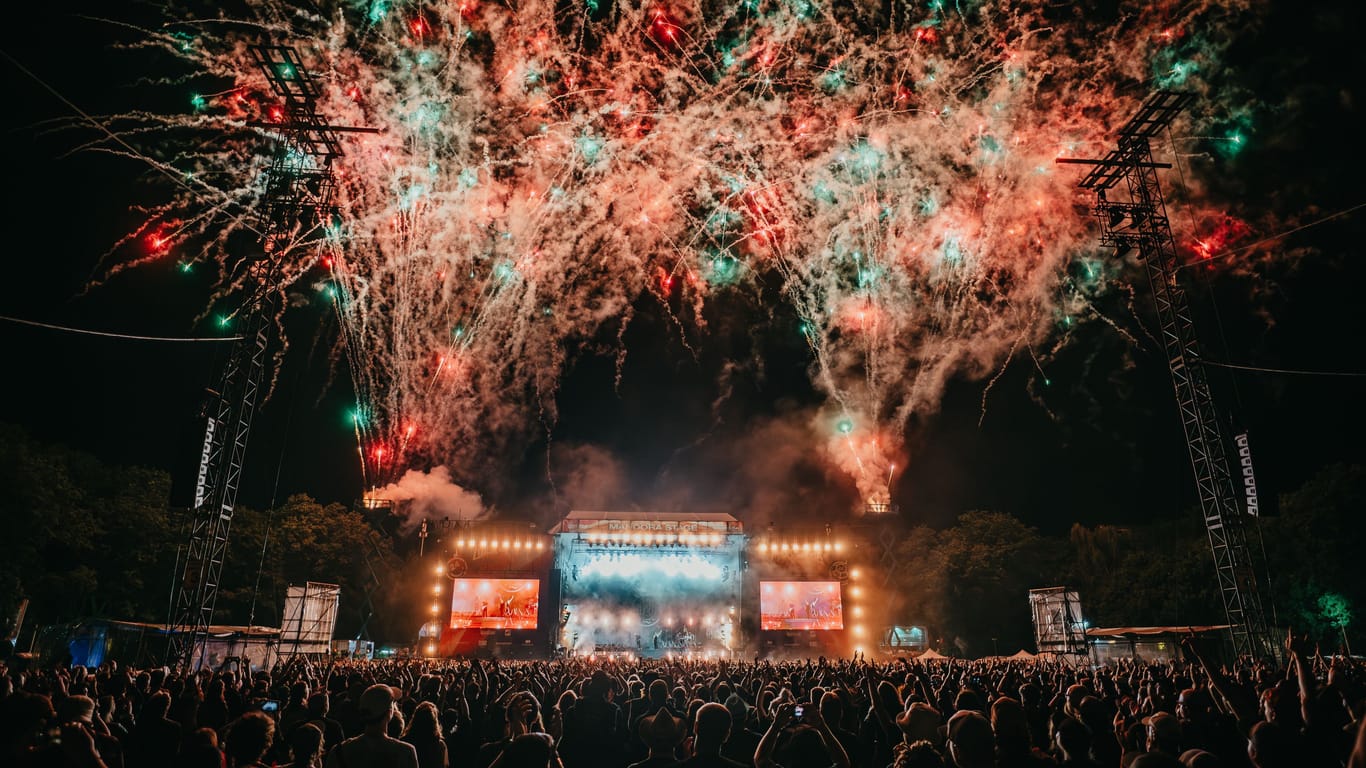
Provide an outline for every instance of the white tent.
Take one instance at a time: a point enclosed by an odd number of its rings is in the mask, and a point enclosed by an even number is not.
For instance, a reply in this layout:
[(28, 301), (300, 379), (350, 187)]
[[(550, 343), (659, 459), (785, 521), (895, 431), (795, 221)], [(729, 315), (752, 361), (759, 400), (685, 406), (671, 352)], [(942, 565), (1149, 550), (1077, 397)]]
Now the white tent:
[(1018, 660), (1027, 661), (1036, 659), (1036, 655), (1030, 653), (1025, 650), (1021, 649), (1018, 653), (1006, 658), (1009, 660)]
[(916, 658), (923, 661), (946, 660), (950, 658), (938, 653), (938, 652), (930, 648)]

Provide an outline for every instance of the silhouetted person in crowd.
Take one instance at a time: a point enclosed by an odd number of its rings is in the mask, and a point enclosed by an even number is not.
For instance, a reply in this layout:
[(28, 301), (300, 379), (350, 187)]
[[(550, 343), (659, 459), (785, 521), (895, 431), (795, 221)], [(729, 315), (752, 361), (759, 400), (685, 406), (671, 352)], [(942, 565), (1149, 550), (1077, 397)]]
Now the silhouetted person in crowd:
[(263, 712), (248, 712), (229, 724), (226, 728), (223, 744), (223, 751), (227, 758), (227, 768), (266, 768), (262, 759), (272, 744), (275, 732), (275, 722)]
[(446, 744), (442, 736), (440, 720), (435, 705), (430, 702), (422, 702), (415, 710), (402, 737), (403, 741), (413, 746), (418, 756), (420, 768), (447, 768), (449, 762)]
[(315, 723), (299, 723), (285, 738), (288, 750), (290, 761), (285, 768), (323, 768), (324, 760), (324, 733)]
[(394, 706), (397, 699), (397, 692), (387, 685), (377, 684), (366, 688), (359, 698), (357, 704), (357, 716), (363, 727), (362, 733), (341, 743), (328, 754), (325, 764), (328, 768), (418, 768), (417, 754), (413, 746), (388, 735), (389, 724), (397, 714)]
[(722, 755), (722, 748), (729, 736), (732, 728), (732, 720), (730, 712), (722, 705), (714, 702), (702, 705), (696, 713), (694, 733), (693, 756), (680, 764), (682, 768), (742, 768), (747, 764), (730, 760)]

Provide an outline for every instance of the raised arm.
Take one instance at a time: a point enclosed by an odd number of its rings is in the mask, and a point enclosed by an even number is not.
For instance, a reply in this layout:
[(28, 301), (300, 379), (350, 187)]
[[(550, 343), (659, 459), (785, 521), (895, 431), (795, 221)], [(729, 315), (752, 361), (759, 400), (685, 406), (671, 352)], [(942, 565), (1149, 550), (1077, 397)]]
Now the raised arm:
[(819, 711), (819, 706), (812, 706), (807, 709), (806, 717), (817, 731), (828, 753), (831, 757), (836, 768), (851, 768), (848, 756), (842, 745), (832, 732)]
[(763, 735), (756, 749), (754, 760), (755, 768), (774, 768), (773, 752), (780, 732), (791, 720), (796, 705), (790, 701), (785, 701), (778, 705), (774, 713), (773, 719)]

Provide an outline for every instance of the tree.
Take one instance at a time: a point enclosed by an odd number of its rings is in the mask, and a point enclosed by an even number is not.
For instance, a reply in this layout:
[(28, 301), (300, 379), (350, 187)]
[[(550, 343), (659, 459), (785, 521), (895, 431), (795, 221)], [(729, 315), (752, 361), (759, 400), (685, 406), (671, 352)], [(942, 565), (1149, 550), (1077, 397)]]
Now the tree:
[(899, 615), (928, 624), (933, 632), (951, 642), (962, 639), (969, 653), (990, 653), (993, 647), (1017, 649), (1031, 644), (1032, 633), (1028, 602), (1028, 590), (1051, 581), (1048, 573), (1056, 573), (1062, 550), (1060, 542), (1041, 537), (1036, 530), (1008, 514), (978, 511), (961, 514), (954, 526), (938, 533), (923, 527), (912, 529), (898, 545), (898, 555), (907, 566), (898, 582)]
[(339, 634), (349, 634), (359, 627), (370, 562), (387, 563), (391, 549), (389, 540), (365, 521), (361, 514), (340, 504), (322, 504), (303, 494), (293, 496), (272, 512), (240, 507), (235, 517), (231, 548), (217, 607), (217, 620), (245, 624), (249, 619), (258, 624), (277, 626), (282, 621), (283, 601), (288, 586), (313, 581), (338, 584), (342, 590), (337, 624)]
[[(1267, 549), (1273, 596), (1281, 622), (1334, 644), (1354, 631), (1350, 625), (1344, 630), (1331, 624), (1319, 601), (1330, 593), (1347, 606), (1366, 604), (1366, 583), (1360, 577), (1358, 568), (1362, 551), (1366, 551), (1366, 527), (1360, 524), (1360, 512), (1366, 505), (1366, 473), (1361, 466), (1337, 464), (1323, 469), (1298, 489), (1279, 498), (1279, 515), (1261, 520), (1261, 535)], [(1360, 643), (1359, 631), (1351, 638)]]
[(1197, 515), (1192, 514), (1178, 520), (1154, 522), (1142, 527), (1118, 528), (1103, 525), (1093, 529), (1075, 524), (1070, 535), (1070, 567), (1064, 571), (1067, 582), (1078, 589), (1084, 615), (1096, 626), (1202, 624), (1222, 622), (1222, 611), (1216, 591), (1208, 545)]
[(22, 599), (30, 599), (28, 622), (37, 624), (72, 620), (91, 615), (115, 615), (121, 618), (153, 619), (164, 615), (174, 552), (174, 532), (166, 507), (170, 483), (164, 471), (110, 467), (88, 455), (61, 447), (41, 445), (15, 426), (0, 425), (0, 518), (6, 521), (6, 534), (0, 541), (0, 609), (9, 617)]

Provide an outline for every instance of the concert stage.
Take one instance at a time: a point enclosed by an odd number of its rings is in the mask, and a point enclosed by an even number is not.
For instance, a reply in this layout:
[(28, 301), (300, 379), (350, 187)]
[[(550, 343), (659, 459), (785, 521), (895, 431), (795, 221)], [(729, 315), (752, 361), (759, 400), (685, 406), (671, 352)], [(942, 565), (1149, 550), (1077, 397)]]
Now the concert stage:
[(471, 655), (541, 657), (559, 654), (654, 658), (846, 655), (864, 649), (870, 608), (861, 594), (859, 561), (871, 549), (846, 532), (818, 531), (748, 536), (740, 520), (725, 513), (665, 513), (572, 511), (546, 534), (487, 523), (446, 526), (432, 548), (437, 555), (430, 622), (423, 628), (422, 651), (429, 656)]

